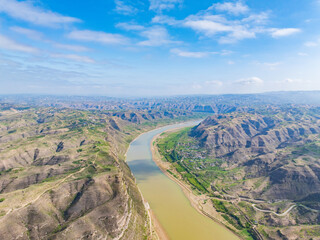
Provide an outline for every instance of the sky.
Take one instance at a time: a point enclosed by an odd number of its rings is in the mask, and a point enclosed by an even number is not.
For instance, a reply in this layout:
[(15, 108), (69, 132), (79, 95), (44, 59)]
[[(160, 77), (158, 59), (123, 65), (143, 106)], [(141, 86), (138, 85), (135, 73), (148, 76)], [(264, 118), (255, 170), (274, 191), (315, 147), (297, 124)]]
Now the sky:
[(153, 96), (199, 94), (252, 93), (273, 91), (320, 90), (320, 0), (262, 0), (218, 1), (200, 0), (98, 0), (92, 1), (76, 0), (32, 0), (28, 1), (8, 0), (0, 0), (0, 94), (37, 94), (123, 96)]

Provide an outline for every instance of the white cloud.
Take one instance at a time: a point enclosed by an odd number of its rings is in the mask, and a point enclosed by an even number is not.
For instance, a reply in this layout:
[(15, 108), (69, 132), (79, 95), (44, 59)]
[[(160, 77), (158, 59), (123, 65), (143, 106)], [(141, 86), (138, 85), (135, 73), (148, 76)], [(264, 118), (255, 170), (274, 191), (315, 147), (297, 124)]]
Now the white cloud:
[(32, 1), (27, 1), (5, 0), (0, 0), (0, 12), (6, 13), (8, 15), (14, 18), (28, 22), (38, 25), (50, 27), (56, 27), (72, 23), (81, 22), (81, 20), (76, 18), (61, 15), (61, 14), (53, 12), (34, 6)]
[(229, 55), (233, 53), (233, 51), (227, 50), (222, 50), (220, 53), (221, 56), (224, 56)]
[(77, 55), (73, 54), (51, 54), (51, 57), (58, 58), (68, 59), (71, 60), (80, 62), (89, 63), (93, 63), (96, 62), (92, 59), (88, 57), (84, 56)]
[(304, 46), (309, 47), (316, 47), (320, 45), (320, 39), (319, 39), (315, 41), (309, 41), (304, 43)]
[(250, 38), (255, 38), (255, 32), (246, 27), (248, 26), (240, 25), (236, 22), (229, 22), (224, 19), (216, 18), (215, 16), (211, 17), (206, 16), (197, 20), (187, 20), (184, 25), (191, 28), (196, 31), (201, 33), (208, 37), (212, 37), (218, 34), (224, 33), (225, 35), (219, 38), (219, 43), (233, 43), (239, 40)]
[(284, 63), (280, 62), (267, 62), (259, 63), (261, 62), (256, 62), (257, 65), (260, 65), (268, 67), (270, 70), (274, 70), (278, 67)]
[(66, 44), (54, 43), (53, 45), (54, 47), (66, 50), (77, 52), (82, 52), (89, 51), (90, 49), (86, 47), (78, 45), (72, 45)]
[(227, 55), (232, 53), (232, 52), (227, 50), (223, 50), (219, 52), (201, 51), (186, 51), (176, 48), (172, 49), (171, 48), (170, 52), (176, 55), (181, 57), (192, 58), (203, 58), (207, 57), (211, 55), (220, 55), (222, 56)]
[(26, 36), (31, 39), (37, 40), (41, 40), (43, 38), (43, 34), (37, 31), (29, 29), (16, 26), (12, 27), (9, 29), (20, 34), (22, 34)]
[(71, 39), (83, 41), (94, 42), (98, 42), (104, 44), (124, 44), (128, 43), (128, 39), (123, 36), (119, 34), (114, 34), (96, 31), (86, 30), (76, 30), (71, 32), (66, 36)]
[(285, 37), (291, 35), (296, 34), (301, 32), (301, 29), (295, 28), (272, 28), (274, 29), (270, 29), (271, 35), (274, 38)]
[(318, 46), (318, 43), (309, 41), (303, 44), (306, 46), (309, 47), (314, 47)]
[[(270, 34), (272, 37), (277, 38), (288, 36), (301, 32), (300, 28), (270, 28), (266, 26), (268, 23), (270, 12), (267, 11), (256, 13), (249, 9), (250, 8), (241, 1), (236, 2), (229, 2), (213, 4), (212, 6), (205, 10), (199, 11), (197, 14), (191, 15), (182, 20), (178, 20), (172, 17), (160, 14), (151, 19), (153, 23), (165, 24), (177, 27), (185, 27), (190, 28), (202, 35), (207, 36), (205, 37), (216, 39), (219, 43), (226, 44), (234, 43), (244, 39), (251, 39), (256, 38), (258, 34)], [(231, 17), (226, 14), (216, 14), (216, 11), (224, 11), (236, 16)]]
[(256, 37), (256, 33), (255, 32), (251, 30), (246, 28), (245, 26), (240, 26), (240, 25), (238, 26), (234, 26), (232, 27), (232, 31), (227, 35), (223, 37), (222, 36), (219, 40), (220, 43), (225, 43), (227, 44), (236, 42), (240, 40), (254, 38)]
[(220, 32), (228, 32), (232, 31), (232, 28), (231, 27), (218, 22), (207, 20), (188, 20), (183, 24), (186, 26), (191, 28), (195, 30), (203, 33), (208, 36), (212, 36)]
[(225, 17), (221, 15), (215, 15), (211, 14), (209, 10), (207, 10), (196, 15), (192, 15), (185, 19), (183, 25), (192, 29), (206, 36), (211, 38), (216, 36), (220, 43), (233, 43), (245, 39), (249, 39), (256, 38), (257, 33), (270, 33), (272, 37), (276, 38), (283, 37), (295, 34), (301, 32), (301, 30), (297, 28), (266, 28), (265, 24), (267, 23), (268, 13), (252, 14), (248, 17), (237, 20), (229, 20)]
[(115, 25), (117, 26), (115, 27), (121, 28), (125, 30), (131, 31), (130, 30), (140, 31), (145, 29), (145, 27), (137, 24), (129, 23), (119, 23)]
[(241, 21), (244, 23), (248, 23), (261, 24), (263, 25), (267, 23), (269, 19), (269, 13), (267, 12), (263, 12), (259, 13), (256, 13), (258, 14), (254, 13), (252, 14), (247, 17), (243, 18)]
[(164, 10), (169, 10), (175, 8), (177, 6), (181, 5), (183, 2), (183, 0), (150, 0), (150, 5), (149, 9), (155, 11), (160, 11), (160, 12)]
[(56, 48), (58, 48), (71, 51), (80, 52), (89, 51), (89, 49), (83, 46), (77, 45), (62, 44), (54, 42), (55, 41), (47, 40), (45, 39), (42, 33), (34, 30), (20, 27), (16, 26), (12, 27), (9, 29), (20, 34), (24, 35), (29, 38), (35, 40), (43, 41), (43, 42), (51, 44)]
[(139, 45), (146, 46), (159, 46), (169, 44), (174, 44), (179, 43), (178, 41), (174, 41), (170, 39), (170, 36), (166, 29), (166, 28), (158, 26), (154, 26), (156, 27), (152, 27), (145, 30), (140, 33), (141, 36), (147, 38), (147, 40), (139, 42)]
[(250, 77), (252, 78), (240, 79), (234, 82), (237, 84), (244, 85), (251, 85), (262, 84), (263, 82), (263, 80), (257, 77)]
[(224, 11), (229, 13), (230, 14), (238, 15), (240, 14), (244, 14), (248, 12), (249, 10), (248, 6), (239, 1), (237, 2), (229, 2), (213, 4), (213, 6), (216, 10), (220, 11)]
[(158, 15), (156, 16), (152, 19), (153, 24), (154, 23), (164, 24), (171, 25), (176, 25), (181, 23), (181, 21), (177, 20), (174, 18), (169, 16), (163, 15)]
[(283, 81), (286, 83), (298, 83), (303, 82), (301, 81), (303, 80), (299, 79), (288, 78)]
[(188, 16), (180, 25), (186, 27), (188, 27), (210, 38), (215, 38), (221, 43), (233, 43), (243, 39), (256, 38), (256, 33), (260, 33), (267, 21), (269, 14), (265, 12), (259, 13), (257, 14), (255, 13), (242, 17), (235, 19), (233, 16), (232, 20), (228, 19), (226, 15), (216, 15), (214, 12), (216, 4), (203, 11), (198, 12), (197, 14)]
[(115, 26), (129, 31), (137, 31), (140, 36), (144, 38), (146, 38), (146, 40), (141, 41), (137, 44), (139, 45), (144, 46), (160, 46), (170, 44), (175, 44), (180, 43), (180, 42), (172, 40), (166, 28), (161, 26), (146, 27), (139, 25), (131, 23), (119, 23)]
[(124, 1), (119, 0), (115, 0), (115, 4), (116, 6), (115, 11), (120, 14), (128, 15), (132, 15), (137, 13), (138, 11), (138, 9), (125, 3)]
[(11, 39), (6, 37), (7, 36), (0, 35), (0, 48), (7, 50), (20, 51), (30, 53), (34, 53), (38, 51), (37, 49), (29, 46), (18, 43)]
[(175, 48), (176, 49), (171, 49), (171, 51), (169, 52), (176, 54), (177, 56), (191, 58), (202, 58), (207, 57), (212, 54), (218, 54), (215, 52), (197, 52), (183, 51), (179, 49)]

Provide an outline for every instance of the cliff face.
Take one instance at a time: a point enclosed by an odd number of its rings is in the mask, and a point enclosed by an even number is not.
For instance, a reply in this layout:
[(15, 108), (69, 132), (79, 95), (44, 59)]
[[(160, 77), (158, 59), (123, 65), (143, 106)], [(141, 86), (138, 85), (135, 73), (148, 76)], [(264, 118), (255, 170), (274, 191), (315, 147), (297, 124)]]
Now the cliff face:
[(279, 113), (271, 116), (267, 116), (262, 114), (240, 114), (218, 115), (209, 117), (197, 126), (191, 130), (190, 135), (198, 140), (201, 146), (208, 150), (211, 156), (216, 158), (223, 159), (226, 169), (241, 168), (245, 169), (242, 177), (246, 179), (264, 177), (268, 179), (268, 187), (257, 189), (249, 189), (248, 195), (268, 199), (284, 199), (299, 200), (311, 194), (320, 192), (319, 163), (319, 154), (318, 135), (320, 132), (320, 123), (317, 115), (312, 114), (300, 114), (290, 113)]
[(170, 119), (174, 116), (169, 112), (115, 113), (91, 112), (66, 109), (42, 108), (19, 111), (13, 108), (1, 112), (0, 121), (0, 233), (1, 239), (140, 239), (151, 239), (151, 232), (149, 218), (131, 172), (125, 162), (125, 152), (129, 142), (139, 132), (137, 129), (138, 123), (161, 119)]

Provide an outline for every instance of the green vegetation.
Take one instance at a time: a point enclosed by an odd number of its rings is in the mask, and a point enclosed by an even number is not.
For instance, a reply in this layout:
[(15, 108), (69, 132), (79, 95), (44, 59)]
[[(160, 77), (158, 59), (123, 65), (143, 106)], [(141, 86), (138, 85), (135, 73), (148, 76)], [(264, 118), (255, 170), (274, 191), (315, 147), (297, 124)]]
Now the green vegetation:
[(176, 178), (178, 178), (172, 171), (168, 170), (167, 171), (167, 172)]
[(180, 144), (183, 139), (187, 141), (189, 132), (191, 128), (189, 127), (180, 131), (171, 133), (165, 136), (165, 138), (161, 138), (157, 143), (158, 150), (161, 155), (167, 161), (172, 163), (176, 170), (176, 171), (180, 173), (183, 179), (190, 183), (195, 189), (201, 193), (208, 193), (207, 187), (210, 185), (205, 181), (199, 181), (199, 178), (195, 177), (191, 172), (189, 168), (181, 160), (186, 146)]
[(247, 240), (255, 240), (256, 238), (255, 239), (250, 231), (247, 230), (249, 229), (243, 229), (242, 231), (241, 229), (240, 235), (246, 239)]
[(186, 173), (182, 175), (183, 177), (184, 178), (188, 180), (188, 182), (198, 190), (201, 192), (207, 192), (207, 190), (193, 175), (189, 173)]
[(55, 177), (57, 176), (53, 177), (49, 177), (43, 180), (42, 179), (42, 183), (47, 182), (51, 182), (56, 180), (60, 177)]
[(310, 155), (319, 158), (320, 156), (320, 142), (311, 142), (313, 143), (308, 143), (303, 145), (303, 146), (296, 147), (296, 148), (292, 153), (291, 157), (294, 158), (298, 156), (305, 155)]
[[(64, 224), (49, 225), (50, 236), (57, 236), (88, 211), (94, 215), (96, 208), (101, 207), (113, 209), (121, 214), (125, 214), (125, 202), (111, 195), (129, 195), (128, 206), (133, 217), (125, 234), (133, 236), (137, 239), (149, 239), (150, 226), (145, 224), (147, 217), (141, 196), (134, 182), (129, 168), (124, 162), (124, 154), (129, 142), (140, 133), (155, 127), (172, 123), (181, 120), (204, 116), (204, 114), (182, 113), (175, 111), (166, 113), (168, 117), (160, 110), (145, 111), (141, 110), (136, 110), (137, 122), (114, 115), (117, 111), (86, 111), (63, 107), (59, 108), (31, 108), (23, 112), (17, 112), (11, 106), (5, 114), (0, 113), (1, 151), (2, 159), (6, 159), (8, 165), (3, 167), (0, 176), (2, 180), (9, 183), (8, 192), (16, 191), (16, 194), (11, 194), (0, 200), (6, 202), (0, 206), (0, 217), (9, 211), (23, 205), (33, 205), (33, 199), (40, 195), (42, 203), (40, 207), (36, 207), (32, 214), (37, 218), (45, 219), (54, 218), (49, 223), (60, 221), (63, 216), (65, 220)], [(21, 219), (28, 219), (23, 223), (17, 218), (18, 224), (25, 224), (28, 228), (27, 232), (32, 237), (31, 226), (38, 224), (29, 222), (34, 220), (26, 217), (27, 211), (21, 213)], [(117, 226), (111, 222), (118, 220), (112, 215), (114, 212), (103, 211), (107, 222), (115, 230)], [(50, 206), (50, 213), (42, 207), (46, 205), (46, 200)], [(89, 196), (93, 188), (98, 197)], [(183, 167), (181, 164), (181, 172), (188, 173)], [(97, 226), (87, 226), (88, 231)], [(190, 176), (186, 176), (192, 181), (197, 182)], [(107, 236), (106, 230), (102, 230), (103, 234)], [(149, 115), (141, 119), (142, 114)], [(55, 204), (49, 202), (54, 200)], [(45, 237), (39, 235), (40, 239)], [(12, 165), (12, 168), (5, 168)], [(31, 199), (30, 196), (36, 196)]]
[[(1, 154), (5, 162), (0, 173), (3, 182), (8, 183), (4, 191), (6, 199), (1, 198), (0, 217), (19, 206), (29, 204), (27, 196), (38, 196), (40, 192), (51, 198), (41, 198), (42, 201), (50, 200), (50, 208), (58, 207), (42, 219), (50, 217), (60, 221), (64, 215), (66, 222), (60, 225), (52, 226), (50, 230), (54, 234), (61, 232), (91, 208), (87, 188), (94, 189), (98, 196), (102, 197), (107, 192), (124, 194), (128, 193), (131, 211), (136, 223), (130, 222), (129, 226), (142, 232), (137, 239), (147, 238), (146, 213), (138, 190), (127, 165), (123, 162), (125, 150), (129, 142), (142, 132), (160, 126), (175, 122), (208, 115), (191, 111), (199, 111), (220, 112), (202, 123), (199, 128), (187, 128), (174, 132), (161, 134), (161, 138), (156, 143), (163, 160), (171, 164), (171, 168), (167, 172), (176, 178), (189, 184), (195, 194), (204, 194), (208, 205), (211, 204), (218, 211), (218, 219), (246, 239), (255, 239), (256, 228), (264, 238), (284, 237), (291, 229), (301, 227), (300, 238), (319, 238), (319, 218), (318, 213), (307, 208), (319, 209), (319, 193), (309, 194), (291, 200), (291, 204), (296, 203), (298, 206), (286, 216), (277, 218), (275, 214), (265, 214), (256, 210), (252, 206), (253, 200), (262, 200), (256, 207), (282, 213), (289, 207), (288, 202), (267, 202), (271, 199), (277, 199), (277, 189), (284, 189), (294, 197), (294, 191), (302, 188), (301, 195), (318, 185), (320, 148), (319, 133), (320, 108), (309, 106), (300, 107), (293, 105), (278, 106), (270, 105), (264, 106), (254, 103), (249, 107), (251, 101), (246, 95), (245, 106), (241, 107), (236, 98), (227, 100), (222, 96), (218, 97), (223, 99), (221, 106), (203, 96), (196, 103), (185, 98), (180, 106), (176, 104), (176, 99), (157, 103), (153, 99), (151, 104), (145, 100), (134, 104), (125, 101), (118, 104), (111, 104), (111, 109), (103, 110), (106, 104), (57, 102), (48, 103), (59, 107), (16, 107), (6, 104), (0, 106), (5, 112), (0, 112)], [(75, 204), (84, 195), (87, 208), (78, 210), (81, 206), (71, 209), (70, 222), (67, 216), (70, 212), (60, 210)], [(32, 224), (18, 221), (28, 221), (33, 220), (22, 213), (21, 218), (15, 218), (19, 226), (25, 225), (27, 234), (32, 235)], [(121, 214), (125, 213), (122, 203), (112, 203), (117, 213)], [(34, 216), (47, 212), (40, 205), (33, 209)], [(107, 198), (98, 204), (108, 204), (117, 198)], [(186, 101), (190, 103), (187, 108), (183, 107)], [(57, 144), (63, 143), (57, 152)], [(85, 182), (93, 185), (81, 186)], [(284, 226), (273, 227), (274, 223)], [(107, 191), (103, 184), (109, 184)], [(115, 188), (118, 182), (122, 187)], [(278, 188), (274, 189), (274, 184), (278, 184)], [(74, 110), (88, 108), (91, 110)], [(122, 185), (123, 179), (127, 184)], [(114, 218), (105, 216), (109, 220)]]
[(218, 212), (227, 213), (228, 213), (228, 210), (225, 206), (223, 202), (223, 201), (218, 200), (214, 199), (212, 199), (212, 202), (215, 208)]
[(176, 151), (178, 143), (184, 137), (186, 137), (188, 132), (189, 132), (190, 128), (185, 128), (184, 130), (177, 132), (169, 134), (166, 138), (160, 140), (157, 144), (158, 149), (160, 153), (164, 158), (166, 160), (172, 163), (177, 161), (179, 160), (179, 156)]
[[(175, 169), (180, 175), (182, 179), (191, 185), (193, 189), (202, 194), (208, 194), (208, 196), (217, 197), (221, 198), (221, 195), (213, 193), (210, 187), (212, 182), (219, 180), (219, 182), (215, 184), (214, 188), (218, 190), (233, 188), (245, 181), (244, 178), (233, 182), (233, 177), (237, 174), (242, 171), (242, 168), (234, 168), (230, 170), (227, 170), (222, 167), (223, 163), (222, 159), (220, 159), (209, 157), (207, 151), (199, 146), (199, 142), (194, 138), (190, 137), (191, 128), (186, 128), (176, 132), (166, 133), (161, 135), (157, 142), (157, 146), (160, 153), (164, 160), (170, 162)], [(238, 233), (245, 239), (255, 239), (255, 234), (250, 223), (249, 224), (240, 211), (231, 204), (226, 201), (219, 200), (212, 198), (211, 200), (214, 207), (229, 224), (239, 231)], [(171, 174), (174, 175), (171, 171), (167, 171)]]
[(182, 166), (178, 163), (174, 163), (173, 165), (175, 168), (179, 173), (186, 172), (188, 171)]

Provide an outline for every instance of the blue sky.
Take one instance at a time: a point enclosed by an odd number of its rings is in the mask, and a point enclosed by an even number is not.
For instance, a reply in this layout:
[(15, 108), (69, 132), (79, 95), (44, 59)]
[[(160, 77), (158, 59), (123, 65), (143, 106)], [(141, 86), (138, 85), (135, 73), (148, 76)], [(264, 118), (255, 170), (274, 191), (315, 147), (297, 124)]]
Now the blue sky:
[(197, 94), (245, 93), (290, 90), (313, 90), (320, 89), (320, 4), (319, 0), (300, 1), (296, 0), (240, 1), (148, 0), (103, 0), (88, 1), (36, 0), (30, 1), (0, 0), (0, 94), (23, 93), (123, 96), (140, 96)]

